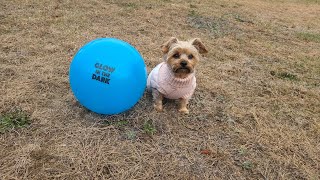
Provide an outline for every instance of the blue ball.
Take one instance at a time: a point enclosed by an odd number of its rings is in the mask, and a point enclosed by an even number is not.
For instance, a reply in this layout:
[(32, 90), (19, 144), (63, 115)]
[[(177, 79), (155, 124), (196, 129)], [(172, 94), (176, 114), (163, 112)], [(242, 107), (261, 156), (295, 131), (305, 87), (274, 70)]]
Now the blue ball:
[(69, 78), (71, 89), (79, 102), (88, 109), (97, 113), (111, 115), (123, 112), (133, 107), (139, 100), (142, 96), (146, 87), (147, 71), (143, 59), (137, 50), (133, 46), (123, 41), (112, 38), (101, 38), (92, 41), (83, 46), (76, 54), (73, 59), (70, 66)]

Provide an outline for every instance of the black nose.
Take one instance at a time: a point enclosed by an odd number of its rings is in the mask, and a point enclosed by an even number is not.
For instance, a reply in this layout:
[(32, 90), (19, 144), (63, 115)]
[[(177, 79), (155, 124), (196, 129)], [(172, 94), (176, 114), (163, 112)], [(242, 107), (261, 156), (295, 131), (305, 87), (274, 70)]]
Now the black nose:
[(180, 64), (183, 68), (184, 67), (187, 65), (187, 61), (181, 61)]

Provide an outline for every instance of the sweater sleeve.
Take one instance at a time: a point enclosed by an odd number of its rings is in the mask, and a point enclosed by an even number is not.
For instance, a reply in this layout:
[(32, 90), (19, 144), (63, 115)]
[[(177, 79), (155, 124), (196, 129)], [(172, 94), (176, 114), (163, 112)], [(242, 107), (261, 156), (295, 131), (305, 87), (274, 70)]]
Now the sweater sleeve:
[(196, 87), (196, 83), (194, 82), (191, 90), (181, 98), (188, 99), (189, 101), (189, 98), (190, 100), (194, 92)]
[(158, 78), (159, 68), (160, 68), (162, 63), (158, 65), (150, 72), (150, 73), (147, 79), (147, 86), (148, 90), (151, 90), (152, 88), (156, 88), (157, 90), (158, 86)]

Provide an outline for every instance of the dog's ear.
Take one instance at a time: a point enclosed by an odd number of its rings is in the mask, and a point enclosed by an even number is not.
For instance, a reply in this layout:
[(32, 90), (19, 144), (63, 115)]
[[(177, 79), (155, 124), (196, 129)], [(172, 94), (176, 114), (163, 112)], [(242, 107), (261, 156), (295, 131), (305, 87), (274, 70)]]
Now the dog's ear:
[(195, 47), (196, 47), (196, 48), (200, 54), (204, 54), (208, 52), (207, 48), (205, 46), (202, 42), (200, 38), (196, 38), (191, 40), (191, 44)]
[(171, 37), (167, 42), (162, 45), (161, 46), (162, 50), (164, 54), (168, 53), (170, 48), (172, 44), (174, 44), (178, 42), (178, 39), (175, 37)]

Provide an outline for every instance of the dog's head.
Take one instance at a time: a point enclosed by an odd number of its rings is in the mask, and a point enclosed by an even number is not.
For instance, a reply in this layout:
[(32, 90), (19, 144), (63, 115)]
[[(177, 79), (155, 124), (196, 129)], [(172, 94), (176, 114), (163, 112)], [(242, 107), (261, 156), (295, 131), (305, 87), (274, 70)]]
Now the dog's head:
[(171, 38), (161, 46), (162, 50), (165, 55), (165, 61), (171, 66), (172, 70), (176, 77), (180, 78), (184, 78), (188, 76), (189, 74), (194, 72), (194, 69), (197, 64), (198, 63), (200, 58), (200, 54), (203, 54), (208, 52), (206, 48), (199, 38), (197, 38), (187, 41), (179, 41), (177, 38), (173, 37)]

